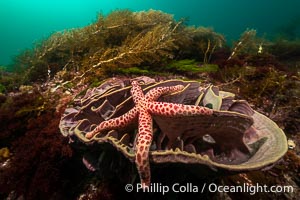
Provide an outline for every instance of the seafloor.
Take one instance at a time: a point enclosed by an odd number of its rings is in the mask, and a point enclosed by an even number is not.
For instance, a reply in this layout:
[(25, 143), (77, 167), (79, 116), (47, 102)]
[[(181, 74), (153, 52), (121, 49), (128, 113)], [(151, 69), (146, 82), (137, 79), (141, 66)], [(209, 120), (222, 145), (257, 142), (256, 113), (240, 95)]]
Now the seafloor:
[[(13, 66), (14, 72), (7, 71), (4, 67), (0, 69), (0, 199), (19, 199), (148, 199), (159, 198), (172, 199), (236, 199), (299, 199), (300, 171), (300, 70), (300, 38), (291, 38), (284, 34), (272, 40), (256, 37), (256, 30), (246, 30), (232, 46), (228, 46), (223, 35), (205, 27), (189, 27), (182, 21), (175, 21), (172, 16), (158, 11), (152, 11), (134, 13), (126, 10), (113, 12), (107, 16), (100, 15), (98, 20), (92, 25), (79, 29), (54, 34), (47, 39), (42, 41), (32, 49), (26, 50), (15, 58)], [(169, 79), (173, 78), (202, 81), (204, 85), (213, 84), (223, 90), (235, 93), (238, 98), (247, 100), (253, 108), (273, 120), (284, 132), (288, 139), (289, 149), (283, 158), (268, 169), (259, 170), (235, 174), (217, 173), (203, 167), (203, 171), (194, 172), (189, 165), (153, 165), (152, 170), (153, 182), (168, 184), (177, 182), (183, 185), (190, 183), (199, 186), (212, 183), (222, 186), (246, 185), (293, 186), (293, 192), (258, 192), (254, 194), (250, 192), (194, 192), (168, 193), (163, 196), (160, 192), (144, 193), (126, 192), (123, 187), (130, 181), (135, 183), (139, 181), (135, 166), (108, 144), (102, 163), (95, 172), (90, 172), (81, 161), (87, 147), (69, 144), (69, 139), (62, 136), (59, 129), (59, 123), (64, 110), (76, 96), (81, 95), (89, 88), (99, 86), (105, 79), (113, 77), (130, 78), (142, 75), (158, 79)]]

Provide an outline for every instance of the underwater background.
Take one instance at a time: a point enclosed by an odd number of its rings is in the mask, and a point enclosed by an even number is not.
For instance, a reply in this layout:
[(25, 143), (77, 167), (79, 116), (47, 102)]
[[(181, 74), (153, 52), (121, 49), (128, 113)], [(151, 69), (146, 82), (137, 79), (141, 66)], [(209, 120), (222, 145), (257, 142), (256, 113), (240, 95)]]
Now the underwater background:
[(211, 27), (217, 32), (224, 34), (229, 45), (233, 40), (237, 40), (240, 34), (248, 28), (256, 30), (258, 35), (268, 38), (277, 37), (284, 35), (292, 39), (292, 37), (299, 37), (300, 31), (300, 15), (299, 10), (300, 4), (300, 0), (267, 0), (263, 1), (257, 0), (248, 1), (226, 0), (190, 0), (186, 1), (176, 0), (124, 0), (122, 1), (114, 0), (45, 0), (41, 1), (35, 0), (11, 0), (0, 2), (0, 25), (1, 29), (0, 34), (0, 65), (7, 65), (11, 63), (11, 58), (27, 48), (32, 48), (33, 44), (47, 37), (52, 33), (63, 30), (81, 27), (85, 26), (95, 21), (97, 13), (107, 14), (116, 9), (129, 9), (132, 11), (137, 11), (153, 9), (162, 11), (174, 15), (175, 19), (188, 18), (188, 25)]
[[(278, 199), (289, 200), (300, 199), (300, 0), (271, 1), (197, 0), (184, 1), (168, 0), (134, 0), (128, 1), (104, 0), (46, 0), (40, 1), (0, 0), (0, 199), (14, 200), (27, 199), (172, 199), (219, 199), (223, 200), (248, 199)], [(141, 95), (129, 91), (133, 88), (140, 88), (136, 83), (131, 85), (132, 80), (138, 80), (147, 100), (155, 102), (156, 98), (147, 95), (158, 91), (158, 86), (162, 86), (165, 92), (176, 91), (174, 95), (163, 95), (156, 99), (171, 108), (170, 102), (184, 103), (183, 112), (192, 110), (182, 117), (178, 111), (174, 113), (175, 118), (169, 117), (167, 111), (161, 110), (161, 117), (153, 117), (153, 140), (144, 138), (151, 149), (145, 151), (143, 163), (135, 164), (140, 154), (135, 142), (139, 140), (138, 128), (143, 123), (131, 117), (132, 124), (125, 123), (122, 131), (119, 125), (100, 133), (93, 127), (108, 121), (121, 119), (129, 109), (134, 107), (145, 114), (149, 111), (140, 110), (139, 102), (132, 101), (133, 96)], [(268, 192), (212, 192), (207, 189), (194, 193), (126, 192), (126, 184), (137, 184), (146, 179), (150, 173), (152, 182), (170, 186), (174, 183), (198, 185), (213, 184), (233, 187), (243, 185), (252, 186), (261, 185), (282, 187), (287, 186), (294, 191)], [(194, 109), (215, 114), (211, 116), (193, 115)], [(189, 89), (177, 91), (182, 85)], [(176, 132), (185, 136), (175, 138)], [(151, 171), (147, 168), (148, 157)], [(202, 163), (203, 159), (214, 161)], [(240, 130), (231, 132), (231, 128)], [(213, 124), (210, 117), (214, 117)]]

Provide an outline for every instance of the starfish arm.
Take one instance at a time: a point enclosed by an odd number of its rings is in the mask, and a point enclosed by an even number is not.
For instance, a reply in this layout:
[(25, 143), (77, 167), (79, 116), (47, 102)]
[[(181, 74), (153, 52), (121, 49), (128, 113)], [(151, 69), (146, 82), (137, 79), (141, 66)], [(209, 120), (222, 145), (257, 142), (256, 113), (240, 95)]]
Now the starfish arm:
[(184, 89), (184, 86), (182, 85), (175, 85), (177, 86), (163, 87), (159, 87), (151, 89), (145, 96), (145, 98), (149, 101), (156, 101), (160, 96), (165, 94), (169, 94), (180, 91)]
[(139, 113), (139, 120), (138, 137), (136, 147), (136, 158), (135, 160), (143, 188), (145, 186), (149, 186), (151, 177), (150, 171), (149, 156), (149, 151), (152, 141), (153, 137), (152, 126), (152, 119), (151, 115), (147, 112), (143, 111)]
[(169, 117), (176, 116), (182, 116), (201, 115), (211, 115), (213, 114), (213, 110), (205, 107), (192, 105), (188, 105), (172, 103), (160, 102), (148, 102), (147, 109), (148, 112), (155, 115), (166, 116), (171, 116)]
[(143, 93), (142, 89), (139, 85), (137, 81), (132, 81), (131, 85), (132, 85), (131, 93), (133, 98), (134, 103), (137, 105), (142, 104), (140, 103), (145, 102), (145, 97)]
[(134, 121), (138, 115), (138, 109), (135, 107), (133, 108), (123, 115), (122, 115), (119, 117), (115, 118), (105, 121), (101, 122), (95, 129), (87, 133), (86, 133), (85, 137), (89, 139), (91, 138), (98, 133), (105, 130), (115, 129), (119, 128), (123, 128)]

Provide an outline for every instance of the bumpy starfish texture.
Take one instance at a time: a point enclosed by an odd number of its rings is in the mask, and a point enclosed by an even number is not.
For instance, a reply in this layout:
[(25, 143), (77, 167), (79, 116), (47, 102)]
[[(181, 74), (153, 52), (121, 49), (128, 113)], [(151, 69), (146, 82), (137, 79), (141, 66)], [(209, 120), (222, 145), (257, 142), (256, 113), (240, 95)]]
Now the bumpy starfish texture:
[[(138, 106), (136, 106), (130, 110), (122, 116), (105, 121), (101, 122), (93, 131), (86, 133), (85, 137), (89, 139), (100, 133), (102, 132), (100, 131), (110, 130), (116, 128), (121, 128), (125, 127), (135, 121), (135, 120), (138, 116), (139, 111)], [(180, 91), (185, 88), (181, 85), (175, 85), (177, 86), (163, 87), (158, 87), (151, 90), (145, 95), (145, 99), (148, 101), (156, 101), (161, 95), (174, 93), (175, 92)], [(136, 91), (136, 87), (140, 87), (141, 86), (136, 86), (131, 89), (131, 92), (136, 105), (138, 105), (139, 104), (135, 101), (139, 102), (137, 95), (138, 91)], [(134, 82), (133, 80), (132, 84), (136, 84)]]
[(136, 155), (135, 161), (140, 176), (141, 182), (143, 186), (149, 186), (151, 177), (150, 173), (149, 154), (149, 150), (152, 142), (153, 136), (152, 123), (153, 125), (152, 117), (151, 115), (172, 117), (173, 116), (184, 116), (205, 115), (209, 115), (213, 114), (213, 110), (205, 107), (172, 103), (162, 102), (155, 102), (159, 97), (164, 94), (170, 94), (182, 90), (184, 87), (180, 85), (168, 87), (158, 87), (151, 90), (145, 95), (144, 95), (142, 90), (137, 81), (132, 81), (132, 87), (131, 92), (135, 105), (136, 106), (123, 115), (119, 117), (105, 121), (101, 122), (94, 130), (85, 134), (86, 138), (91, 138), (98, 134), (102, 131), (113, 129), (122, 128), (127, 126), (133, 122), (138, 116), (138, 132), (135, 145)]

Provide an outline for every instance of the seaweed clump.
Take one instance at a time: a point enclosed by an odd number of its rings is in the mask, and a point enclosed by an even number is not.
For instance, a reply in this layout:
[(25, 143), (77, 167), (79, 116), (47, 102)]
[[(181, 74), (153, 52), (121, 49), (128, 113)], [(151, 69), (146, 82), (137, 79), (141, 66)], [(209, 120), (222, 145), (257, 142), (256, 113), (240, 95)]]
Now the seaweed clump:
[(68, 183), (64, 182), (64, 177), (69, 176), (69, 172), (64, 172), (68, 168), (68, 162), (72, 162), (73, 151), (68, 145), (66, 140), (59, 134), (58, 128), (60, 114), (55, 109), (57, 104), (48, 96), (37, 88), (32, 86), (22, 86), (18, 91), (5, 96), (6, 97), (0, 105), (0, 133), (1, 131), (0, 140), (1, 153), (0, 164), (0, 197), (34, 199), (46, 199), (50, 196), (57, 197), (56, 195), (69, 195), (60, 190)]
[(178, 21), (174, 20), (172, 15), (153, 10), (138, 12), (132, 12), (128, 10), (117, 10), (105, 16), (100, 14), (95, 22), (86, 27), (59, 32), (53, 34), (48, 38), (36, 44), (34, 48), (25, 51), (15, 58), (15, 70), (25, 74), (23, 81), (25, 83), (36, 81), (45, 81), (52, 78), (60, 71), (67, 71), (68, 73), (63, 76), (63, 80), (68, 81), (72, 80), (77, 81), (92, 74), (96, 77), (110, 76), (115, 74), (128, 73), (148, 74), (157, 71), (168, 72), (169, 68), (165, 67), (171, 61), (184, 59), (188, 57), (207, 64), (211, 58), (213, 53), (224, 45), (225, 41), (224, 37), (211, 29), (202, 27), (187, 27), (184, 19)]

